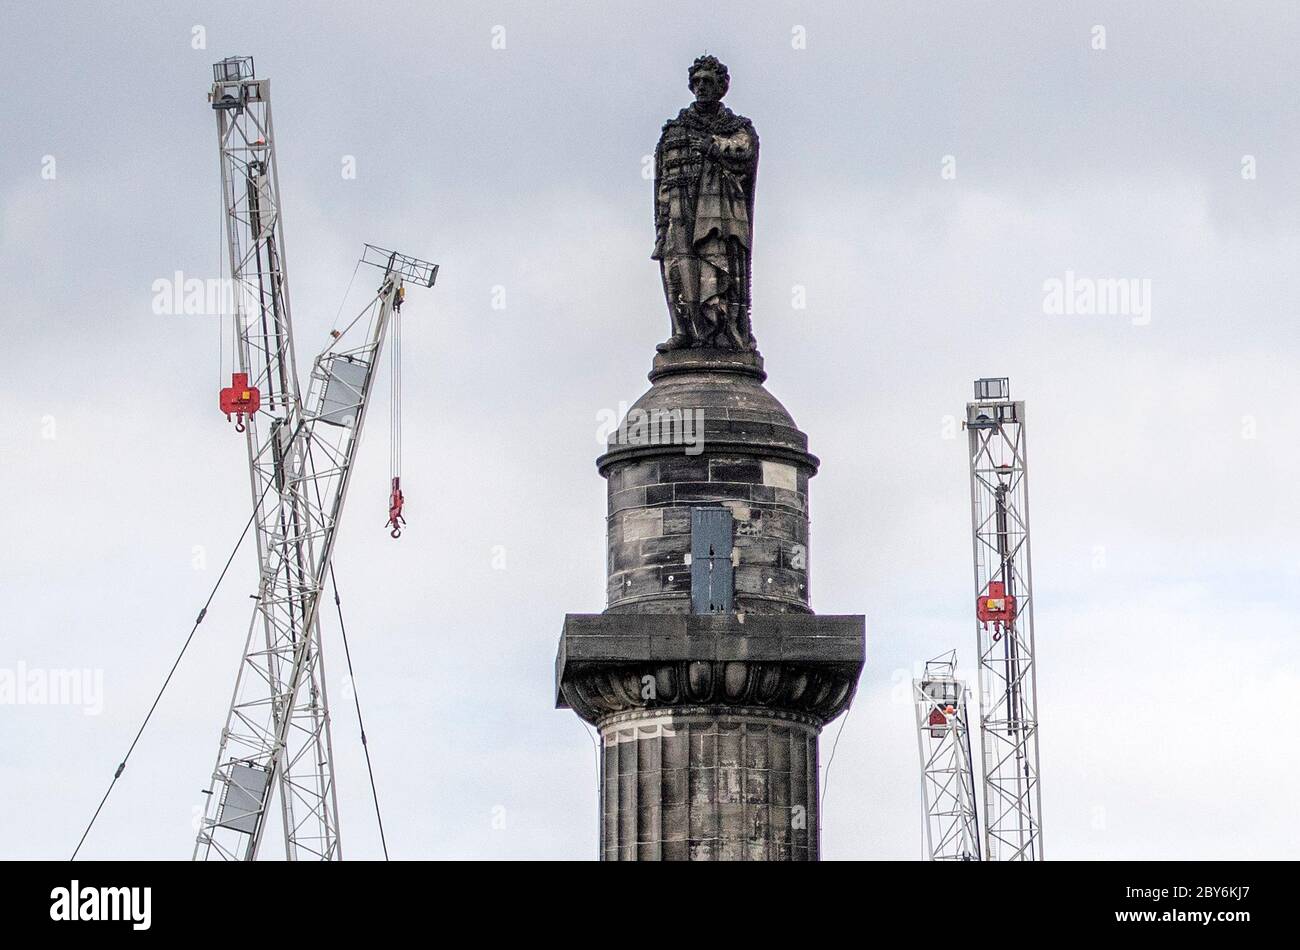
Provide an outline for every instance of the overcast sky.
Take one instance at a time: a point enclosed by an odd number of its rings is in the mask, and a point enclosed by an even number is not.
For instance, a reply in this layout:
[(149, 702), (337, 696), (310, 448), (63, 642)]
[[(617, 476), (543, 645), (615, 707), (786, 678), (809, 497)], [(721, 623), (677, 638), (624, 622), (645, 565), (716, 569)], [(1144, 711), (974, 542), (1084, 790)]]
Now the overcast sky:
[[(825, 858), (915, 858), (921, 853), (919, 769), (907, 687), (917, 662), (954, 647), (968, 676), (975, 644), (965, 435), (952, 431), (977, 376), (1005, 375), (1028, 409), (1045, 850), (1049, 858), (1280, 858), (1297, 854), (1295, 727), (1300, 438), (1297, 317), (1300, 10), (1278, 3), (628, 3), (104, 4), (6, 5), (0, 60), (3, 410), (0, 414), (0, 670), (102, 671), (102, 705), (0, 705), (0, 856), (63, 857), (70, 854), (249, 513), (245, 446), (215, 407), (221, 376), (217, 317), (154, 313), (154, 280), (218, 277), (221, 216), (210, 63), (250, 53), (272, 82), (298, 356), (318, 352), (341, 304), (360, 307), (368, 285), (343, 296), (364, 241), (440, 262), (438, 286), (408, 292), (404, 334), (406, 535), (387, 537), (386, 413), (371, 416), (335, 560), (390, 847), (394, 857), (595, 857), (596, 773), (591, 736), (572, 712), (554, 710), (553, 661), (564, 614), (604, 609), (605, 496), (594, 466), (600, 413), (642, 393), (654, 346), (668, 331), (652, 250), (651, 185), (641, 173), (663, 121), (689, 102), (686, 67), (706, 49), (731, 67), (730, 107), (752, 119), (762, 139), (754, 259), (754, 325), (770, 381), (824, 463), (811, 487), (813, 603), (818, 612), (867, 614), (868, 662), (825, 780)], [(188, 857), (246, 629), (256, 563), (242, 552), (86, 845), (86, 857)], [(345, 857), (376, 857), (380, 851), (336, 627), (325, 629)], [(1148, 314), (1048, 314), (1044, 283), (1066, 277), (1150, 281)], [(823, 733), (823, 773), (841, 722)]]

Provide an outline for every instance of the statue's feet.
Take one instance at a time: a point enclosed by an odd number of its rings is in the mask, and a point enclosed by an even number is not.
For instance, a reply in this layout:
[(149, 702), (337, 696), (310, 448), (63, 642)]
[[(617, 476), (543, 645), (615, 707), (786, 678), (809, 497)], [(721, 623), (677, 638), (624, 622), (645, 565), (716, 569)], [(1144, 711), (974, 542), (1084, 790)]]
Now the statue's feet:
[(659, 352), (667, 352), (673, 350), (682, 348), (688, 345), (688, 340), (685, 334), (681, 333), (674, 333), (669, 339), (657, 345), (655, 349)]
[(733, 325), (728, 327), (726, 337), (730, 344), (730, 348), (746, 351), (752, 349), (753, 337), (748, 337)]

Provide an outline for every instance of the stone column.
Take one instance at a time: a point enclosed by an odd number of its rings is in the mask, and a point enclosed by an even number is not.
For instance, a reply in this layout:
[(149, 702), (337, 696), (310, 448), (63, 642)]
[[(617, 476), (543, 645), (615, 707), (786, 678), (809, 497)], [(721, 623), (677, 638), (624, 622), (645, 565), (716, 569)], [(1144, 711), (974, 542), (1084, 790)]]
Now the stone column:
[[(657, 355), (648, 392), (634, 405), (597, 464), (608, 485), (608, 601), (605, 613), (567, 615), (556, 667), (557, 707), (570, 708), (601, 732), (600, 857), (610, 860), (815, 860), (819, 857), (818, 735), (824, 725), (848, 708), (865, 659), (863, 616), (816, 616), (811, 609), (808, 484), (820, 464), (784, 407), (765, 390), (762, 358), (754, 353), (694, 348)], [(695, 507), (726, 508), (732, 513), (734, 602), (730, 611), (692, 614), (691, 519)]]

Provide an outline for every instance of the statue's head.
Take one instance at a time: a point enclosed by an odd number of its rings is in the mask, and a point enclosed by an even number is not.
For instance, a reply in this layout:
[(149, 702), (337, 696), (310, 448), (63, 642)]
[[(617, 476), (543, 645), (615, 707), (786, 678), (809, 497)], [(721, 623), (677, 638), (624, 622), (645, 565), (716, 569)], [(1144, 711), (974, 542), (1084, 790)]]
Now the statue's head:
[(727, 93), (729, 86), (729, 75), (727, 67), (714, 56), (706, 54), (697, 58), (692, 65), (688, 74), (688, 85), (699, 103), (718, 103)]

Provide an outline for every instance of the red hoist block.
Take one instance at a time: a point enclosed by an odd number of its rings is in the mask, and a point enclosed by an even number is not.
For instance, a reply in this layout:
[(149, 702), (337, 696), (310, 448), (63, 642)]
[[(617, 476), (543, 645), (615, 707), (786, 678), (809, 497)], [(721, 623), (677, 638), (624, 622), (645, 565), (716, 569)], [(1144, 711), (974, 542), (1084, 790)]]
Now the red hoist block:
[(260, 407), (260, 394), (257, 388), (248, 385), (248, 376), (244, 373), (232, 373), (232, 385), (221, 390), (219, 396), (219, 407), (229, 421), (233, 413), (235, 415), (236, 431), (241, 432), (246, 431), (243, 422), (245, 416), (251, 417)]
[(401, 534), (401, 527), (406, 523), (403, 515), (404, 497), (400, 487), (400, 477), (393, 477), (391, 485), (390, 500), (390, 517), (386, 526), (391, 528), (390, 534), (393, 539), (399, 538)]
[(995, 640), (999, 638), (1004, 625), (1009, 628), (1016, 617), (1016, 596), (1006, 594), (1004, 581), (991, 581), (986, 595), (977, 598), (977, 616), (986, 630), (991, 621), (995, 626)]

